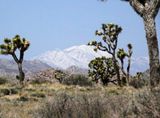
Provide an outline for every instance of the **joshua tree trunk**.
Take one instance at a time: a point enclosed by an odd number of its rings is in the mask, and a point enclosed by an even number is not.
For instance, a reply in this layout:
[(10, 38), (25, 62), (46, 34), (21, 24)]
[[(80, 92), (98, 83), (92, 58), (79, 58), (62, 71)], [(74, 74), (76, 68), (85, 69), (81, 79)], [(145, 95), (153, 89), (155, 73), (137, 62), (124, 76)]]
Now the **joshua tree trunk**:
[(159, 84), (160, 80), (160, 75), (159, 60), (159, 53), (158, 42), (156, 30), (155, 19), (147, 15), (144, 18), (144, 22), (146, 34), (147, 43), (148, 47), (149, 57), (150, 75), (150, 82), (151, 86), (155, 86)]
[(127, 78), (126, 76), (127, 80), (127, 85), (129, 85), (130, 79), (130, 71), (131, 59), (131, 55), (130, 57), (129, 55), (128, 60), (127, 73)]
[(17, 64), (18, 65), (19, 75), (16, 76), (16, 77), (19, 81), (22, 86), (23, 84), (23, 82), (25, 78), (25, 73), (23, 72), (22, 65), (23, 59), (23, 55), (21, 52), (20, 55), (21, 55), (19, 60), (15, 54), (14, 52), (12, 55), (12, 56)]
[(113, 59), (114, 67), (116, 72), (118, 85), (121, 86), (122, 86), (122, 85), (120, 77), (119, 66), (117, 65), (117, 61), (114, 53), (113, 55)]
[(18, 63), (19, 76), (17, 76), (18, 78), (16, 79), (19, 79), (20, 84), (24, 84), (23, 83), (25, 76), (25, 75), (22, 68), (22, 63)]
[(159, 60), (159, 54), (158, 41), (156, 31), (155, 19), (158, 13), (160, 6), (160, 0), (144, 0), (143, 2), (139, 0), (129, 0), (129, 2), (132, 7), (137, 13), (139, 15), (143, 18), (145, 28), (147, 44), (148, 46), (149, 59), (150, 73), (150, 83), (152, 87), (154, 87), (158, 85), (160, 81), (160, 77)]

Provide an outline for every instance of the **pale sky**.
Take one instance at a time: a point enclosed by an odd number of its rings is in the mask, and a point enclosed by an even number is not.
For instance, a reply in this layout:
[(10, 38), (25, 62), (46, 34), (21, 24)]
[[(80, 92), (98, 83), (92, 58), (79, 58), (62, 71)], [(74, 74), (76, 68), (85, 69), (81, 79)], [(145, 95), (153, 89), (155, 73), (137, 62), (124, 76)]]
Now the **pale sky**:
[[(102, 23), (114, 23), (120, 25), (123, 29), (123, 30), (119, 37), (119, 48), (126, 48), (127, 43), (133, 43), (134, 57), (139, 56), (147, 56), (148, 52), (147, 51), (146, 42), (143, 23), (142, 19), (135, 13), (128, 3), (122, 2), (119, 0), (110, 0), (107, 2), (102, 3), (97, 0), (1, 0), (0, 5), (0, 43), (2, 43), (4, 37), (11, 38), (18, 34), (26, 38), (31, 42), (31, 46), (26, 53), (26, 59), (29, 59), (40, 54), (45, 52), (49, 50), (62, 49), (72, 46), (86, 44), (90, 41), (97, 38), (94, 34), (96, 30), (100, 28)], [(158, 15), (156, 20), (157, 24), (157, 30), (159, 41), (160, 43), (160, 15)]]

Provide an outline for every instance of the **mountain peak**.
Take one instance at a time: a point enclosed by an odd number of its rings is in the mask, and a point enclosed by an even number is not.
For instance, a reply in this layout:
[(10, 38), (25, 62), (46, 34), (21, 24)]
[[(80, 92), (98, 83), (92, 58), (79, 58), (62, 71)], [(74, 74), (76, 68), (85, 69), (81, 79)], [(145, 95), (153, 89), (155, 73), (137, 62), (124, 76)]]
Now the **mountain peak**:
[[(88, 69), (88, 65), (90, 61), (97, 57), (105, 56), (106, 57), (111, 57), (111, 55), (106, 52), (102, 51), (98, 51), (96, 52), (92, 49), (94, 49), (94, 47), (85, 45), (77, 45), (79, 46), (74, 46), (67, 48), (63, 50), (58, 50), (48, 51), (33, 59), (39, 60), (55, 68), (57, 68), (65, 70), (71, 67), (75, 67), (84, 69)], [(144, 57), (138, 57), (134, 58), (133, 56), (131, 66), (132, 64), (131, 71), (133, 73), (135, 73), (139, 71), (143, 71), (147, 69), (148, 67), (148, 58)]]
[(36, 59), (46, 63), (53, 67), (57, 67), (62, 69), (66, 69), (72, 66), (76, 66), (80, 68), (84, 68), (87, 69), (88, 67), (88, 63), (93, 59), (96, 57), (107, 56), (105, 57), (110, 57), (110, 55), (106, 52), (101, 51), (95, 52), (93, 49), (93, 47), (85, 45), (81, 45), (77, 46), (74, 46), (67, 48), (63, 50), (55, 51), (57, 50), (51, 51), (49, 51), (40, 55), (33, 59)]

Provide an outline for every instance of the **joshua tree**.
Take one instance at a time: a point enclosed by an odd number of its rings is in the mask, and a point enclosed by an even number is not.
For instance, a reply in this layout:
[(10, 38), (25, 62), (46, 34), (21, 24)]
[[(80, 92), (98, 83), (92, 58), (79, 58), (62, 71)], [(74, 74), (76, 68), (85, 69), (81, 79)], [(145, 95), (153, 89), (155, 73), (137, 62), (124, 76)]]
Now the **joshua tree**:
[[(118, 62), (116, 58), (116, 50), (117, 46), (118, 38), (119, 33), (122, 31), (122, 28), (117, 25), (113, 24), (102, 24), (102, 26), (101, 30), (97, 30), (95, 34), (101, 37), (103, 41), (103, 43), (101, 42), (93, 41), (87, 44), (95, 47), (94, 50), (97, 51), (97, 50), (106, 51), (110, 54), (112, 55), (113, 62), (114, 66), (117, 76), (118, 83), (121, 87), (121, 82), (119, 70)], [(104, 45), (105, 44), (107, 45)]]
[(113, 65), (114, 65), (113, 62), (112, 58), (100, 57), (98, 57), (96, 58), (89, 63), (89, 68), (90, 68), (88, 72), (89, 76), (90, 77), (94, 80), (92, 81), (96, 81), (97, 84), (98, 80), (102, 80), (100, 81), (104, 84), (102, 85), (106, 85), (110, 82), (115, 83), (113, 84), (117, 84), (114, 82), (117, 80), (111, 80), (114, 75), (116, 75), (116, 72)]
[[(132, 50), (132, 45), (130, 44), (128, 44), (128, 53), (125, 52), (123, 48), (118, 50), (117, 55), (117, 56), (121, 63), (121, 70), (123, 74), (125, 77), (126, 79), (127, 77), (127, 83), (129, 83), (130, 69), (131, 62)], [(128, 57), (128, 63), (127, 70), (127, 74), (126, 71), (124, 69), (124, 61), (125, 57)]]
[(133, 54), (132, 49), (132, 45), (130, 44), (128, 44), (128, 55), (127, 53), (128, 60), (127, 73), (127, 80), (129, 84), (130, 72), (131, 60), (132, 52)]
[(61, 84), (66, 76), (66, 74), (60, 70), (56, 70), (55, 73), (55, 77)]
[[(146, 37), (148, 48), (149, 57), (150, 73), (150, 83), (152, 87), (153, 87), (157, 86), (160, 82), (160, 69), (159, 50), (157, 34), (156, 30), (156, 26), (155, 19), (158, 13), (160, 6), (160, 0), (123, 0), (121, 1), (126, 1), (130, 3), (130, 5), (141, 18), (143, 19), (145, 31), (146, 33)], [(102, 0), (100, 1), (104, 1), (106, 0)]]
[[(15, 37), (11, 39), (5, 38), (4, 40), (4, 44), (1, 44), (0, 47), (0, 54), (7, 55), (11, 55), (16, 63), (17, 63), (19, 72), (19, 73), (20, 74), (15, 77), (19, 80), (20, 84), (23, 84), (23, 82), (25, 78), (25, 73), (23, 72), (22, 65), (23, 60), (24, 56), (24, 52), (27, 50), (30, 45), (29, 41), (28, 41), (24, 38), (22, 38), (18, 35), (15, 36)], [(17, 49), (19, 52), (19, 59), (16, 54), (16, 53)]]

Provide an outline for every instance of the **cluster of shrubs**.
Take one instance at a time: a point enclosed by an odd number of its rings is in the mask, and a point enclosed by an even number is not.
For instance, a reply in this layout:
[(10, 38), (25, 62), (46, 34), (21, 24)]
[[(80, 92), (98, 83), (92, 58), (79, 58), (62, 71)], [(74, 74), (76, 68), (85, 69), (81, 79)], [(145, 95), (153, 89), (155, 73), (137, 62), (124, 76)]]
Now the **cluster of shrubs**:
[(87, 77), (83, 75), (74, 74), (68, 77), (63, 80), (63, 84), (70, 85), (74, 85), (87, 86), (92, 86), (92, 81), (87, 78)]
[(0, 85), (8, 83), (8, 80), (4, 77), (0, 77)]
[(39, 108), (33, 113), (35, 118), (52, 118), (54, 115), (54, 118), (126, 118), (130, 117), (130, 118), (134, 117), (149, 118), (156, 118), (160, 117), (160, 108), (159, 110), (160, 102), (159, 100), (160, 94), (159, 95), (160, 90), (160, 86), (158, 89), (150, 91), (149, 89), (144, 90), (144, 91), (133, 94), (127, 95), (123, 94), (119, 95), (114, 94), (110, 97), (109, 94), (100, 92), (99, 93), (93, 92), (89, 94), (84, 93), (75, 95), (66, 93), (64, 92), (57, 93), (54, 97), (48, 101), (47, 101)]

